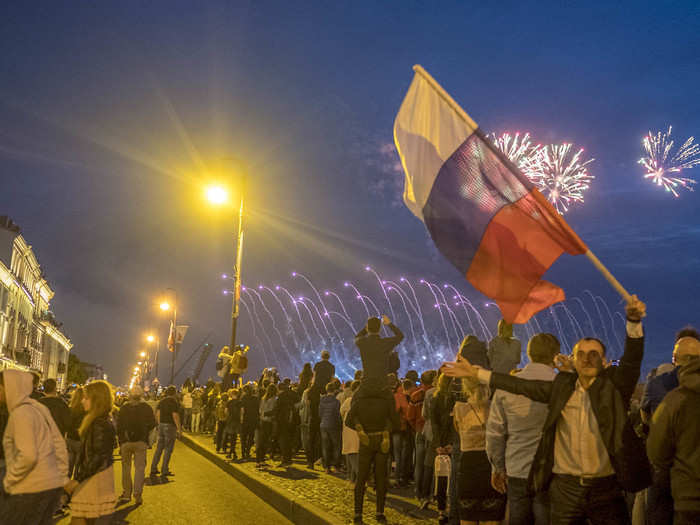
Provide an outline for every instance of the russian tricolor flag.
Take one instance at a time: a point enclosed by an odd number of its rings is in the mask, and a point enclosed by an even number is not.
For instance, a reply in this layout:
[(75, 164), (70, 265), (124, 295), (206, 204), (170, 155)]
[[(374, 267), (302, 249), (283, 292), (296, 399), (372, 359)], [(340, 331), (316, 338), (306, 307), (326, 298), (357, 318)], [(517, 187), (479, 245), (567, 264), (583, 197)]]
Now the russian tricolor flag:
[(416, 73), (394, 123), (395, 142), (405, 173), (404, 201), (411, 212), (424, 222), (438, 249), (467, 279), (473, 286), (498, 304), (505, 320), (512, 323), (524, 323), (537, 312), (565, 298), (564, 291), (552, 283), (542, 280), (542, 276), (563, 252), (575, 255), (585, 254), (588, 248), (550, 204), (529, 181), (486, 137), (472, 120), (422, 67), (414, 66)]

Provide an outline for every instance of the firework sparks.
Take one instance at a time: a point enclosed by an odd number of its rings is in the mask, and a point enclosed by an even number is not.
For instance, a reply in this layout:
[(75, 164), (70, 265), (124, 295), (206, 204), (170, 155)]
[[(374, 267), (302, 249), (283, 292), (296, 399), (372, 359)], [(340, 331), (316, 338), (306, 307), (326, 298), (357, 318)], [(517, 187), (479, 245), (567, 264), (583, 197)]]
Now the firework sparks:
[(572, 155), (572, 144), (565, 143), (560, 145), (551, 145), (537, 149), (537, 154), (526, 159), (521, 167), (528, 177), (549, 200), (561, 215), (565, 213), (573, 203), (584, 203), (584, 193), (589, 187), (594, 176), (590, 175), (587, 166), (595, 159), (582, 160), (583, 148)]
[(526, 133), (521, 136), (519, 132), (512, 135), (506, 132), (498, 136), (494, 132), (488, 136), (492, 141), (516, 166), (521, 167), (533, 159), (541, 148), (541, 144), (534, 145), (531, 140), (530, 134)]
[(671, 125), (666, 133), (658, 132), (655, 136), (651, 132), (642, 140), (645, 156), (639, 159), (638, 163), (642, 165), (646, 171), (645, 178), (650, 179), (658, 186), (663, 186), (666, 191), (671, 193), (676, 197), (680, 196), (677, 190), (683, 188), (693, 191), (692, 185), (696, 184), (695, 179), (673, 175), (700, 164), (700, 145), (694, 143), (694, 137), (690, 137), (675, 153), (671, 154), (674, 142), (671, 138)]

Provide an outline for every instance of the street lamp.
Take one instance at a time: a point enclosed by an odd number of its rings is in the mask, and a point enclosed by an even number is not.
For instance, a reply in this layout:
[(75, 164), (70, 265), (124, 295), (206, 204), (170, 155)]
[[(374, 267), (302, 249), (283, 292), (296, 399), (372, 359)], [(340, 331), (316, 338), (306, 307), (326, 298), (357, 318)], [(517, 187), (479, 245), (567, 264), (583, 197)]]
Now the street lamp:
[(143, 352), (139, 352), (141, 353), (139, 354), (141, 358), (145, 358), (146, 357), (146, 353), (145, 351), (141, 351)]
[[(236, 341), (237, 321), (239, 315), (239, 303), (241, 291), (241, 273), (244, 230), (244, 200), (246, 196), (247, 182), (247, 171), (244, 167), (241, 171), (240, 199), (238, 209), (238, 226), (235, 245), (235, 259), (233, 275), (234, 287), (232, 298), (230, 350), (234, 350)], [(223, 187), (219, 185), (210, 185), (205, 190), (205, 194), (207, 199), (211, 204), (219, 206), (228, 202), (228, 191)]]
[[(157, 378), (158, 374), (159, 354), (159, 340), (157, 335), (149, 334), (146, 337), (146, 341), (150, 344), (155, 343), (155, 355), (154, 362), (155, 362), (154, 366), (155, 370), (154, 371), (153, 376)], [(152, 362), (150, 367), (154, 367), (153, 366)], [(149, 361), (150, 364), (150, 358)]]
[[(166, 291), (169, 290), (173, 292), (174, 297), (174, 301), (172, 304), (166, 300), (161, 301), (159, 305), (160, 309), (165, 312), (172, 310), (171, 327), (172, 344), (173, 346), (171, 350), (171, 365), (170, 384), (174, 384), (174, 367), (179, 345), (177, 342), (177, 291), (172, 288), (166, 288)], [(170, 343), (170, 336), (168, 341)]]
[(225, 204), (228, 200), (228, 192), (223, 186), (215, 185), (209, 185), (205, 190), (205, 196), (209, 202), (215, 205), (220, 205)]

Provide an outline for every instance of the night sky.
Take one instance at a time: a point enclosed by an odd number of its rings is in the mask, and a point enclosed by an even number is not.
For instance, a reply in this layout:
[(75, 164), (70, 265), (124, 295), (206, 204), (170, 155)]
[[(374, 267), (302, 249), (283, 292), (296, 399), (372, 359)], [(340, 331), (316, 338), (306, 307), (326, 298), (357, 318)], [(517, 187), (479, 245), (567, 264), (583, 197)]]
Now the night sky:
[[(677, 199), (642, 178), (640, 141), (647, 131), (673, 127), (677, 139), (700, 133), (700, 8), (697, 2), (633, 2), (539, 3), (407, 2), (127, 2), (4, 4), (0, 18), (0, 211), (19, 224), (56, 292), (53, 308), (82, 359), (103, 364), (112, 381), (124, 382), (148, 329), (167, 330), (156, 304), (166, 287), (178, 289), (180, 321), (192, 326), (182, 350), (185, 356), (209, 333), (217, 348), (228, 341), (230, 306), (220, 274), (231, 270), (233, 255), (234, 211), (213, 210), (202, 200), (202, 184), (228, 157), (242, 159), (250, 168), (250, 211), (243, 269), (245, 283), (285, 284), (302, 289), (289, 273), (301, 270), (320, 287), (342, 287), (343, 280), (371, 284), (363, 268), (367, 263), (389, 277), (404, 275), (458, 283), (471, 297), (479, 296), (434, 249), (422, 224), (401, 204), (402, 178), (391, 150), (393, 120), (412, 77), (411, 65), (421, 63), (486, 131), (530, 131), (539, 142), (574, 142), (596, 159), (589, 170), (596, 177), (584, 203), (567, 214), (567, 220), (621, 282), (648, 303), (646, 369), (670, 358), (674, 332), (686, 324), (700, 325), (700, 193), (683, 192)], [(588, 289), (604, 297), (614, 311), (623, 311), (619, 298), (583, 258), (562, 257), (546, 276), (573, 296)], [(251, 339), (248, 320), (241, 319), (242, 339)], [(255, 355), (250, 370), (264, 365)], [(213, 374), (213, 357), (203, 375)], [(700, 179), (700, 166), (687, 174)]]

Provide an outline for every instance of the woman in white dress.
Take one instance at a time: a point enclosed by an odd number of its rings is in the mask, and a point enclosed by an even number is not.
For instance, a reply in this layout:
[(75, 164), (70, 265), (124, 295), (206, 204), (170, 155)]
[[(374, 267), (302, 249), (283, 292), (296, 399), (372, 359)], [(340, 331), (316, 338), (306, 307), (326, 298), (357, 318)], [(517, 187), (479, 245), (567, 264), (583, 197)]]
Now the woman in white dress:
[(65, 489), (71, 496), (70, 506), (73, 525), (81, 525), (107, 522), (114, 511), (117, 499), (114, 487), (113, 453), (116, 443), (116, 435), (110, 414), (112, 409), (112, 390), (106, 381), (94, 381), (85, 386), (85, 394), (82, 401), (86, 413), (80, 426), (79, 431), (81, 446), (75, 469), (74, 479), (69, 482)]

